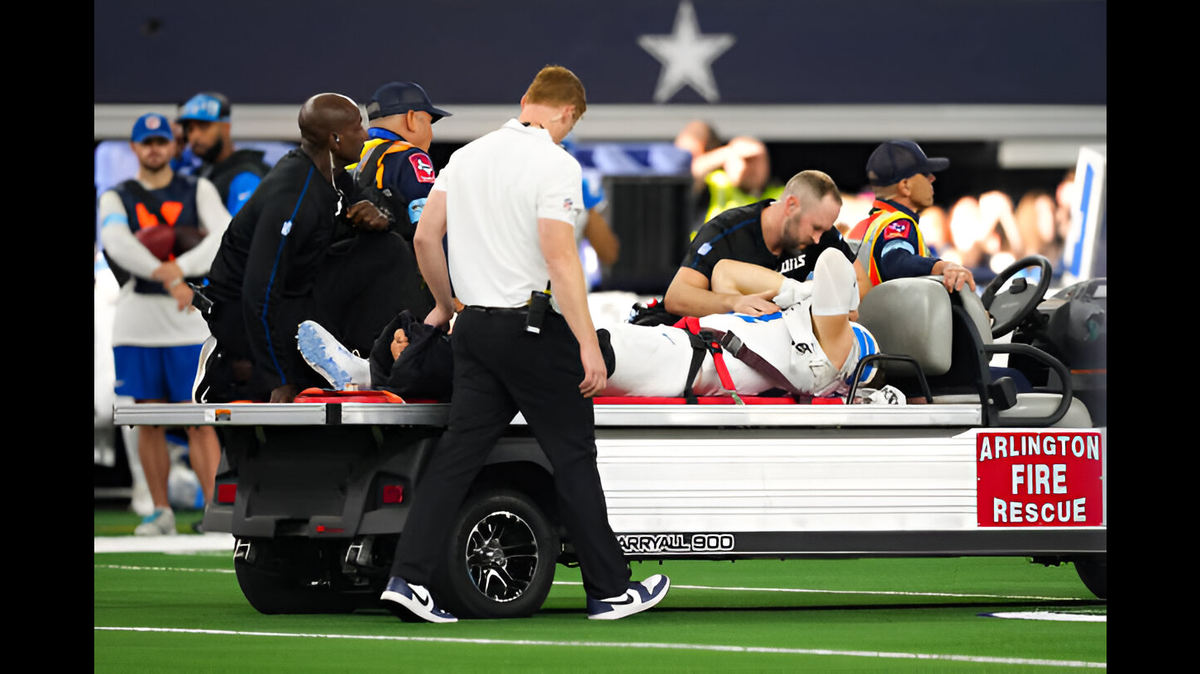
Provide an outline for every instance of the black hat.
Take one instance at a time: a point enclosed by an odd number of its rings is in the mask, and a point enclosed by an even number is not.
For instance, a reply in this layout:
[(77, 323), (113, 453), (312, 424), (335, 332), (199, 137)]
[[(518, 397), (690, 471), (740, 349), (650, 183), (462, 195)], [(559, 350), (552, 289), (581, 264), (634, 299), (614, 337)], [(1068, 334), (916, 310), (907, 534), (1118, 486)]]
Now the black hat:
[(390, 82), (383, 85), (376, 90), (366, 107), (369, 121), (393, 115), (406, 113), (411, 110), (424, 111), (430, 114), (433, 122), (452, 114), (434, 107), (425, 91), (417, 83), (407, 82)]
[(948, 168), (951, 162), (945, 158), (928, 158), (917, 143), (906, 140), (895, 140), (885, 142), (875, 149), (868, 161), (866, 167), (868, 178), (873, 186), (881, 187), (891, 185), (918, 174), (928, 174)]

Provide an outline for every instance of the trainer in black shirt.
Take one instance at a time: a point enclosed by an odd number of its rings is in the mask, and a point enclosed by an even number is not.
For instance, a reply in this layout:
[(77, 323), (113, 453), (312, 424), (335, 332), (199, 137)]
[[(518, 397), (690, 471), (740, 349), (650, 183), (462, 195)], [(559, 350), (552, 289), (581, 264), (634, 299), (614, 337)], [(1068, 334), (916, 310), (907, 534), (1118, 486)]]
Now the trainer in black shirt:
[(835, 246), (853, 261), (853, 253), (834, 227), (841, 208), (841, 196), (833, 180), (823, 172), (810, 170), (796, 174), (788, 183), (780, 199), (728, 210), (716, 216), (700, 229), (664, 297), (666, 311), (679, 316), (702, 316), (733, 311), (754, 316), (773, 313), (780, 310), (767, 296), (719, 293), (711, 290), (711, 276), (716, 263), (723, 259), (732, 259), (767, 267), (799, 281), (806, 281), (821, 251)]

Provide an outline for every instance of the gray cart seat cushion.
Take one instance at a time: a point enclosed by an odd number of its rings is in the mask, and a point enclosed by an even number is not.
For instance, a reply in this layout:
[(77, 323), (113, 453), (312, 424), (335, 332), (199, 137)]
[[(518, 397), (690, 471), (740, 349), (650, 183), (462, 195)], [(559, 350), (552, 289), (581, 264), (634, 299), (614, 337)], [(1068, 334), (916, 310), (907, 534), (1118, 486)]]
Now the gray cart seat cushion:
[[(953, 336), (951, 306), (948, 293), (936, 280), (922, 277), (890, 280), (871, 289), (859, 306), (859, 322), (874, 335), (882, 353), (908, 356), (915, 359), (927, 377), (942, 375), (949, 371), (952, 361), (952, 342)], [(911, 377), (911, 367), (887, 364), (888, 372)]]

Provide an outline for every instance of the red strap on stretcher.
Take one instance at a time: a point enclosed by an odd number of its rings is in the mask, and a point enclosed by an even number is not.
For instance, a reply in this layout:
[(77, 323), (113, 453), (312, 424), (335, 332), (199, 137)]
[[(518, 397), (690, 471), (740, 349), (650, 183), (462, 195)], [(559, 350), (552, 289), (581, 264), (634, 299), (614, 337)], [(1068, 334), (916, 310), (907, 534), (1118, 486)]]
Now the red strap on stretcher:
[[(705, 339), (705, 344), (713, 358), (719, 378), (723, 386), (733, 396), (735, 400), (739, 400), (736, 390), (723, 357), (723, 350), (719, 342), (715, 338)], [(673, 326), (685, 329), (694, 335), (700, 335), (702, 330), (697, 317), (684, 317)]]

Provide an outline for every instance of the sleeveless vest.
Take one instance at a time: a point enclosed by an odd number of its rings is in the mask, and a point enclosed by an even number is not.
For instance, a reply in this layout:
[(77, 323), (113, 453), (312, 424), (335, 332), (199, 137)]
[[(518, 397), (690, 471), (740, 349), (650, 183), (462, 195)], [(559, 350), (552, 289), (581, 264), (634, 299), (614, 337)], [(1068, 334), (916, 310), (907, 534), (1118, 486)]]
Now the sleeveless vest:
[(408, 217), (408, 205), (402, 195), (394, 193), (391, 188), (385, 188), (383, 184), (384, 167), (383, 160), (386, 155), (394, 153), (402, 153), (417, 147), (406, 142), (382, 138), (372, 138), (365, 143), (358, 163), (345, 167), (352, 176), (358, 192), (392, 220), (391, 229), (410, 241), (413, 235), (403, 236), (412, 229), (407, 220), (400, 220)]
[[(884, 210), (877, 214), (871, 222), (864, 235), (856, 257), (856, 265), (863, 273), (858, 274), (861, 287), (865, 275), (867, 286), (864, 288), (860, 287), (860, 294), (883, 282), (878, 267), (874, 254), (875, 248), (887, 226), (898, 220), (905, 219), (912, 221), (912, 217), (901, 211), (890, 211)], [(930, 252), (925, 243), (917, 223), (913, 220), (913, 225), (917, 238), (917, 253), (922, 257), (930, 257)]]
[[(135, 179), (126, 180), (114, 188), (126, 210), (130, 230), (136, 234), (141, 229), (158, 226), (177, 228), (176, 245), (169, 259), (173, 259), (191, 249), (205, 235), (201, 232), (196, 202), (197, 177), (176, 174), (166, 187), (148, 191)], [(134, 291), (143, 294), (169, 295), (158, 281), (136, 277)], [(117, 265), (109, 258), (109, 264), (118, 280), (122, 285), (131, 275)], [(190, 228), (189, 236), (177, 236), (182, 228)], [(201, 282), (200, 277), (186, 280), (196, 283)]]

